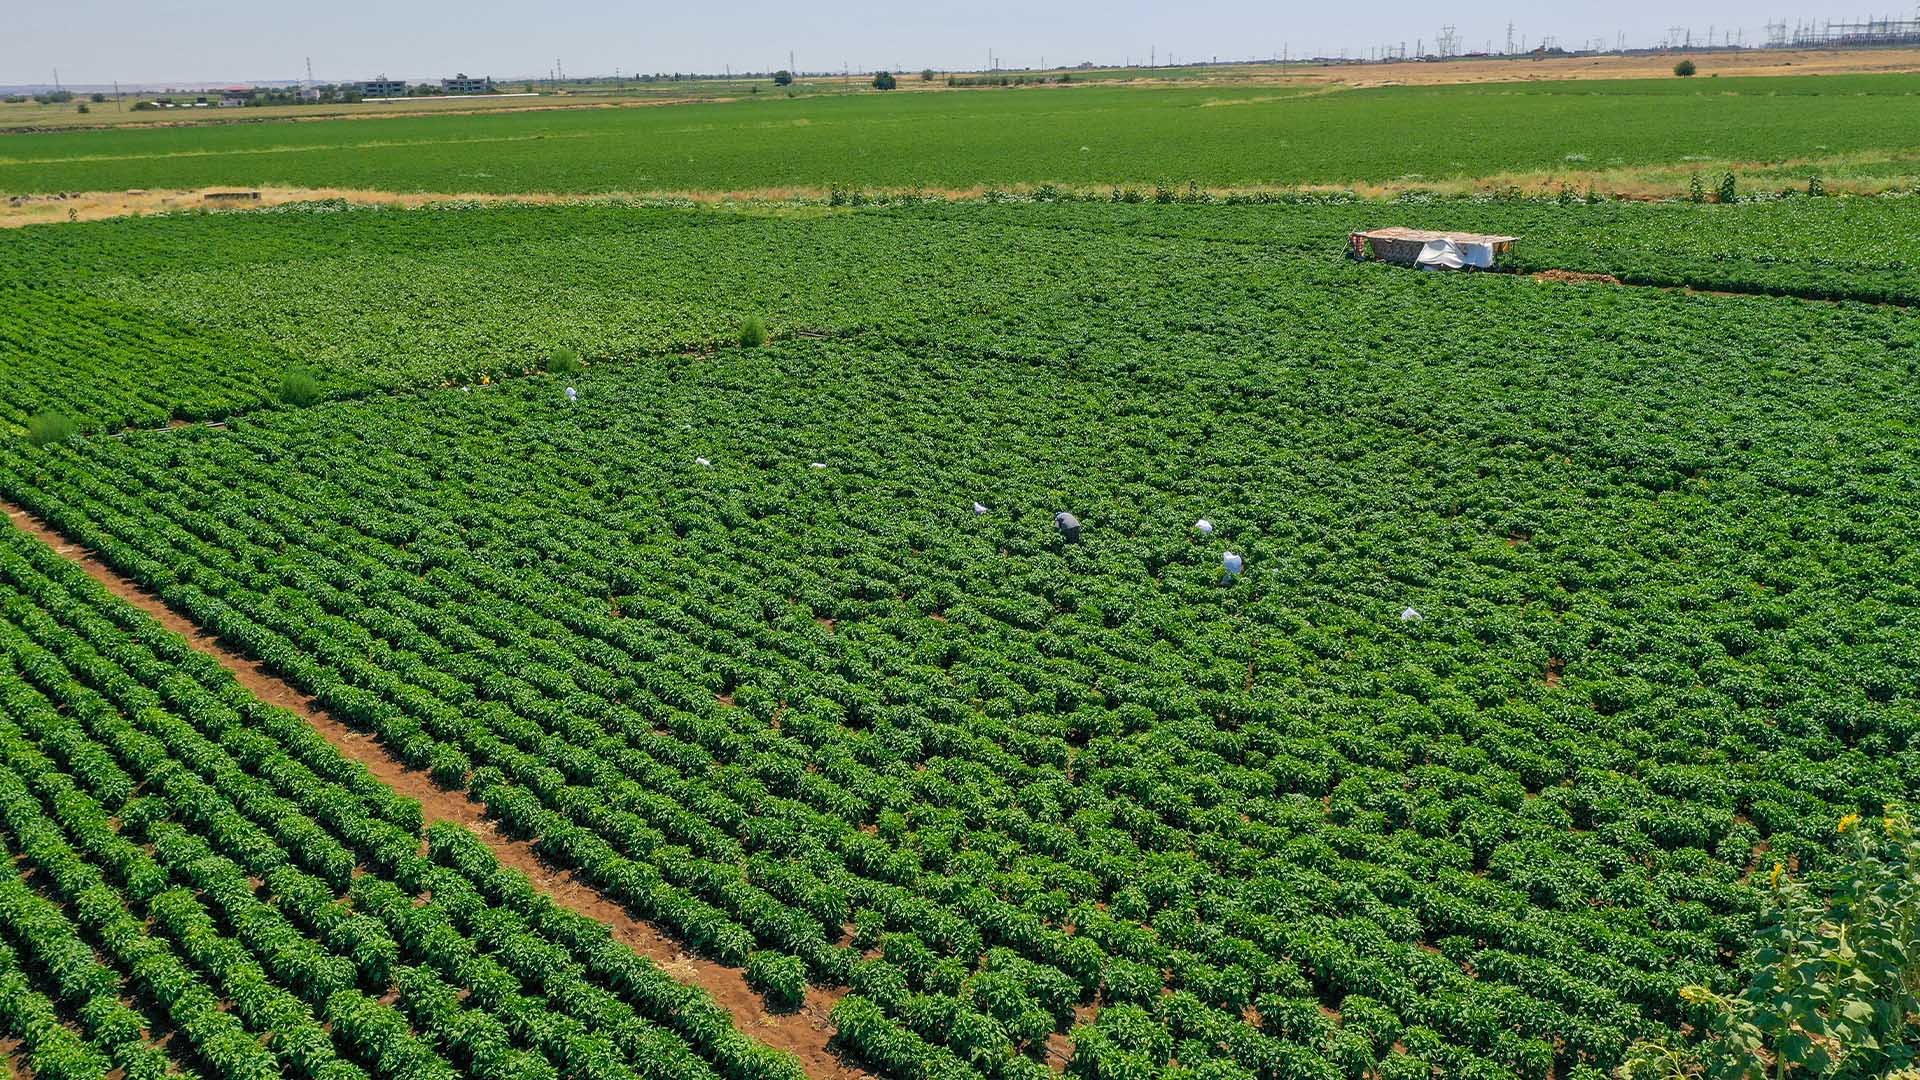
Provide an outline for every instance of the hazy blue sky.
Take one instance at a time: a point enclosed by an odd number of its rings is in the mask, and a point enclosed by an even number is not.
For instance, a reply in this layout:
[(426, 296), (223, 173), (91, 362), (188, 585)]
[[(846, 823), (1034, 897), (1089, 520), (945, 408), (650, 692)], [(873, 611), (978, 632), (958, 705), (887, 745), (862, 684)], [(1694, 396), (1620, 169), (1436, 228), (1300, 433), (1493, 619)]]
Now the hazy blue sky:
[(1570, 48), (1597, 36), (1611, 45), (1620, 31), (1633, 46), (1657, 44), (1671, 26), (1690, 26), (1697, 40), (1743, 26), (1749, 43), (1764, 37), (1764, 22), (1776, 16), (1834, 18), (1867, 13), (1809, 3), (1776, 12), (1733, 0), (1621, 0), (1545, 5), (1514, 0), (1290, 4), (1244, 0), (1100, 0), (988, 0), (940, 6), (869, 0), (643, 4), (572, 0), (548, 6), (533, 0), (407, 0), (321, 5), (232, 0), (66, 0), (14, 5), (0, 33), (0, 84), (47, 83), (58, 66), (63, 83), (294, 79), (302, 76), (306, 56), (321, 81), (365, 78), (384, 72), (396, 77), (436, 77), (460, 71), (503, 78), (544, 74), (558, 57), (570, 75), (782, 67), (791, 49), (801, 69), (984, 68), (990, 47), (1006, 66), (1141, 60), (1155, 47), (1161, 58), (1268, 56), (1287, 46), (1295, 54), (1366, 54), (1371, 45), (1433, 43), (1443, 22), (1455, 23), (1466, 51), (1504, 43), (1509, 18), (1531, 46), (1548, 34)]

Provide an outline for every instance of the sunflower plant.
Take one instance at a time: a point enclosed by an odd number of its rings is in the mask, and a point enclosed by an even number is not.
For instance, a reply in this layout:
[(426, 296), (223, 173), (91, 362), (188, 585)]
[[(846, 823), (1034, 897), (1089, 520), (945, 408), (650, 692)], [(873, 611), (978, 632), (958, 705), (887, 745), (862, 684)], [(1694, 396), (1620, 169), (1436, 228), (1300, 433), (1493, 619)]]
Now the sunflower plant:
[(1710, 1018), (1703, 1041), (1689, 1048), (1649, 1042), (1637, 1045), (1619, 1074), (1626, 1080), (1654, 1080), (1698, 1076), (1718, 1080), (1781, 1080), (1804, 1077), (1860, 1078), (1916, 1075), (1916, 1027), (1920, 1014), (1920, 850), (1911, 820), (1903, 810), (1891, 810), (1876, 819), (1849, 813), (1837, 822), (1844, 854), (1832, 873), (1813, 881), (1796, 878), (1777, 863), (1769, 876), (1770, 900), (1756, 928), (1750, 983), (1736, 995), (1721, 995), (1704, 986), (1687, 986), (1682, 995)]

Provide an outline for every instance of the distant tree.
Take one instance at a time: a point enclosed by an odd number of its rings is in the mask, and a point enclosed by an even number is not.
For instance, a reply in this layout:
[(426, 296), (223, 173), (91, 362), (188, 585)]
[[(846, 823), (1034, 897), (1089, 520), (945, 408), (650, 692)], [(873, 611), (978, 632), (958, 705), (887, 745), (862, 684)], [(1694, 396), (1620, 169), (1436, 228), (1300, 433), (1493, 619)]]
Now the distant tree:
[(1690, 59), (1683, 59), (1674, 66), (1673, 71), (1674, 75), (1681, 77), (1693, 77), (1697, 71), (1695, 63)]
[(920, 75), (921, 81), (926, 82), (934, 81), (935, 73), (932, 68), (922, 69)]
[(894, 75), (885, 71), (875, 72), (872, 82), (874, 88), (880, 90), (891, 90), (897, 88), (897, 81)]
[(104, 93), (96, 92), (90, 95), (90, 100), (94, 103), (104, 103), (108, 100)]
[(91, 112), (89, 104), (85, 102), (80, 102), (77, 107), (77, 112), (81, 114), (86, 114)]
[(773, 81), (776, 86), (790, 86), (794, 81), (794, 77), (792, 72), (786, 69), (782, 69), (775, 72), (773, 76)]
[(159, 109), (160, 105), (156, 102), (148, 100), (143, 100), (135, 103), (132, 107), (134, 111), (154, 111)]

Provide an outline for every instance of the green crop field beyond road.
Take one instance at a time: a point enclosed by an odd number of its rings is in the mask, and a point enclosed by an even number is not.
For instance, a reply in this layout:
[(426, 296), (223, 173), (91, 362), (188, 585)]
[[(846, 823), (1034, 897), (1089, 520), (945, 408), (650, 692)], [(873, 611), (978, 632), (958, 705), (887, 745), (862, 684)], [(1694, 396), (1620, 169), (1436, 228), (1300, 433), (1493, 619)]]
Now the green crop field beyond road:
[(1436, 180), (1520, 172), (1580, 172), (1661, 164), (1826, 161), (1828, 170), (1910, 173), (1900, 156), (1920, 142), (1919, 75), (1512, 84), (1322, 91), (1286, 87), (1092, 88), (841, 96), (647, 108), (565, 110), (486, 115), (69, 132), (0, 137), (0, 190), (16, 193), (253, 185), (486, 193), (763, 190), (787, 187), (964, 188), (1049, 183), (1082, 186), (1168, 181), (1240, 186)]

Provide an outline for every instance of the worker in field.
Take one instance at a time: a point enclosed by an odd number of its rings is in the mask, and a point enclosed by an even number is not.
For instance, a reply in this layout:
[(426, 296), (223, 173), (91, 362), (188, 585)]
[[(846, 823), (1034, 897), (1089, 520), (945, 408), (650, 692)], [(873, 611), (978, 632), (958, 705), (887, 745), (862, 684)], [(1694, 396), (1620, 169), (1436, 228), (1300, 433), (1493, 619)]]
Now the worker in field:
[(1069, 544), (1076, 544), (1080, 543), (1081, 523), (1071, 512), (1062, 511), (1056, 513), (1054, 520), (1056, 527), (1061, 534), (1065, 542)]

